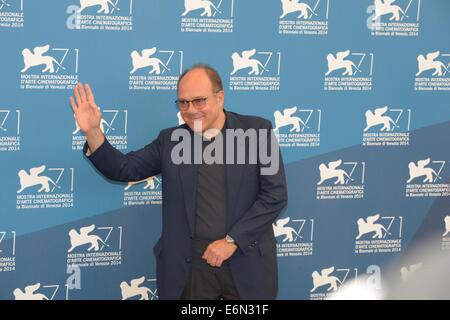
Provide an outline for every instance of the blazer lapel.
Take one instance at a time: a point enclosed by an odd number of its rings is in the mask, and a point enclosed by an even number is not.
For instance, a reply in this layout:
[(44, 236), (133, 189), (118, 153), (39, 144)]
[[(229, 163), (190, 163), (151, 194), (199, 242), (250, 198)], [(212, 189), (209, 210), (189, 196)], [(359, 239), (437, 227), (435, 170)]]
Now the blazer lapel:
[(197, 179), (197, 165), (191, 164), (180, 164), (178, 168), (183, 190), (183, 197), (184, 199), (188, 222), (192, 236), (195, 236), (195, 215), (196, 201)]
[[(228, 216), (227, 220), (230, 221), (233, 215), (234, 209), (237, 203), (241, 187), (244, 170), (245, 165), (240, 165), (236, 164), (236, 151), (237, 147), (235, 141), (234, 146), (235, 163), (226, 165), (227, 179), (227, 191), (228, 196), (227, 211)], [(239, 121), (233, 114), (226, 112), (227, 120), (226, 119), (227, 129), (235, 129), (240, 128)]]
[(195, 236), (195, 222), (196, 208), (197, 176), (197, 166), (194, 162), (194, 157), (193, 153), (194, 151), (193, 132), (189, 130), (187, 125), (184, 126), (190, 132), (191, 152), (192, 157), (191, 160), (191, 164), (182, 164), (178, 165), (178, 169), (183, 191), (183, 195), (187, 217), (188, 222), (190, 230), (192, 236)]

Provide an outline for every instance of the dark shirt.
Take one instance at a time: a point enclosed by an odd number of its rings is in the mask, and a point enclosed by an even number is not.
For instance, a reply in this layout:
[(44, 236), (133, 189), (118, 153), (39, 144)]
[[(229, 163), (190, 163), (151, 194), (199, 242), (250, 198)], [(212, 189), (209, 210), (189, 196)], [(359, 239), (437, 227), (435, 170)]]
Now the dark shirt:
[(226, 234), (227, 202), (226, 168), (224, 164), (203, 164), (198, 165), (197, 174), (196, 217), (196, 237), (200, 239), (209, 241), (211, 242), (225, 237)]
[[(224, 238), (226, 234), (227, 218), (227, 183), (226, 166), (224, 162), (225, 158), (225, 139), (223, 140), (223, 159), (222, 164), (215, 163), (211, 164), (202, 163), (198, 165), (197, 170), (196, 216), (195, 235), (196, 238), (194, 246), (194, 260), (199, 260), (209, 244), (217, 240)], [(203, 149), (215, 140), (213, 137), (210, 141), (203, 141)], [(225, 132), (226, 124), (221, 132), (223, 138), (225, 138)]]

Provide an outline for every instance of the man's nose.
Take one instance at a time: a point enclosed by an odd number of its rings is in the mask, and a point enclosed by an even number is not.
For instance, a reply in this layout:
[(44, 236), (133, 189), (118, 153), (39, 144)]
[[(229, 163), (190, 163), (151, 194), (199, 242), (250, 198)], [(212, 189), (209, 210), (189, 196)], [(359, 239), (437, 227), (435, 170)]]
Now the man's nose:
[(187, 110), (186, 108), (185, 113), (187, 113), (191, 114), (192, 113), (196, 113), (197, 111), (197, 110), (192, 101), (188, 101), (187, 104)]

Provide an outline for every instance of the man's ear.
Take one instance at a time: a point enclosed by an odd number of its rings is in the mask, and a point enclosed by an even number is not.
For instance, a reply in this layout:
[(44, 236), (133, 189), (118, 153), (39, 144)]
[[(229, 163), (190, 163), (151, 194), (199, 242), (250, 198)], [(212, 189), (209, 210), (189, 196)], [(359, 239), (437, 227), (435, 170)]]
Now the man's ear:
[(219, 91), (216, 95), (217, 95), (217, 99), (219, 100), (217, 100), (219, 105), (223, 107), (224, 103), (224, 98), (225, 94), (223, 90)]

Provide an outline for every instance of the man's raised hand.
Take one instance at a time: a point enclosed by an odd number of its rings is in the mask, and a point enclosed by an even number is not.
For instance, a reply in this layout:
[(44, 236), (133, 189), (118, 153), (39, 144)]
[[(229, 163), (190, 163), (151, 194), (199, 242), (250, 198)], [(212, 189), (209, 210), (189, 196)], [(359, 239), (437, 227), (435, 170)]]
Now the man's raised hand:
[(101, 113), (95, 102), (93, 93), (89, 85), (87, 84), (78, 83), (74, 90), (75, 100), (71, 95), (69, 100), (79, 127), (86, 136), (90, 151), (93, 152), (104, 142), (104, 136), (100, 128), (102, 118)]
[(96, 104), (90, 86), (87, 84), (78, 83), (74, 89), (74, 93), (75, 99), (70, 95), (70, 103), (74, 112), (77, 123), (81, 130), (86, 134), (87, 134), (97, 129), (100, 130), (101, 117), (101, 113)]

